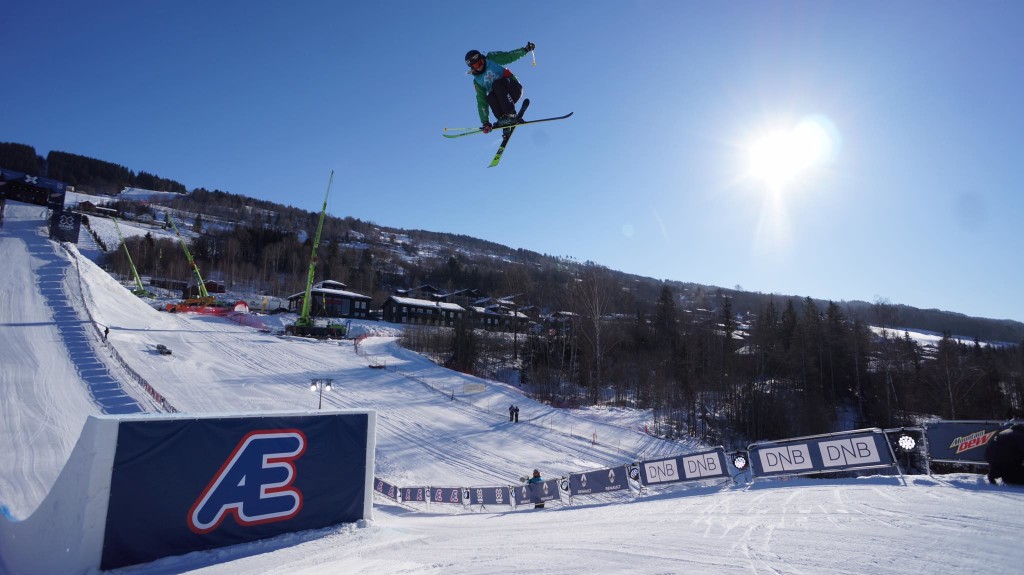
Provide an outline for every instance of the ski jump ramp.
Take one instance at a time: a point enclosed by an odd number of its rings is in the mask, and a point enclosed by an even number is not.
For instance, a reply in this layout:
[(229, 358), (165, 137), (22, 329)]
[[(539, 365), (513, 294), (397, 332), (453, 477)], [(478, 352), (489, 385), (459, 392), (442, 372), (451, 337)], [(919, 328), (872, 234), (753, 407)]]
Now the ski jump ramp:
[(82, 573), (149, 562), (159, 558), (252, 541), (282, 534), (371, 518), (376, 416), (375, 411), (337, 411), (317, 413), (267, 413), (256, 415), (93, 416), (87, 420), (75, 448), (49, 494), (31, 516), (21, 521), (0, 517), (0, 570), (12, 575), (27, 573)]

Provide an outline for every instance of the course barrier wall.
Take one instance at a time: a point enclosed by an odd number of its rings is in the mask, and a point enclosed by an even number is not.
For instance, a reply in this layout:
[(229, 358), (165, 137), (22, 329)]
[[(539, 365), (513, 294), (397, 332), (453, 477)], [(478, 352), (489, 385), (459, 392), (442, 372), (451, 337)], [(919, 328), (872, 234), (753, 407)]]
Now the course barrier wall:
[[(402, 487), (381, 478), (374, 478), (374, 493), (401, 504), (458, 505), (465, 507), (506, 506), (510, 507), (556, 500), (571, 505), (574, 498), (617, 492), (636, 496), (648, 488), (706, 481), (723, 482), (749, 472), (750, 479), (804, 475), (819, 475), (880, 469), (902, 475), (897, 450), (909, 460), (911, 454), (919, 454), (927, 460), (987, 465), (984, 458), (984, 447), (992, 436), (1020, 421), (935, 421), (919, 427), (884, 430), (873, 428), (753, 443), (745, 449), (729, 453), (718, 447), (606, 468), (570, 473), (558, 479), (532, 484), (462, 487), (460, 496), (458, 487)], [(925, 437), (924, 445), (911, 436)]]

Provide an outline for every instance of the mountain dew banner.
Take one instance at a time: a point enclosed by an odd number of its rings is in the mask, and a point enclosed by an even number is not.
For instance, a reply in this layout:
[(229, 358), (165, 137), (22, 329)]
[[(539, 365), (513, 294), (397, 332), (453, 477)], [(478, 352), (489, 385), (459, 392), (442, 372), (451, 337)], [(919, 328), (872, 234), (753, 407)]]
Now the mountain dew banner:
[(755, 443), (748, 447), (753, 477), (824, 473), (893, 466), (893, 461), (889, 443), (883, 431), (879, 429), (866, 429), (847, 432)]
[(399, 489), (396, 485), (391, 484), (378, 478), (374, 478), (374, 491), (390, 499), (397, 501)]
[(628, 474), (627, 469), (625, 465), (612, 468), (569, 474), (568, 491), (570, 496), (586, 495), (616, 491), (628, 488)]
[(723, 447), (718, 447), (711, 450), (695, 453), (676, 456), (670, 458), (641, 462), (640, 467), (640, 472), (643, 485), (647, 486), (708, 479), (728, 476)]
[(472, 505), (512, 505), (513, 501), (513, 488), (509, 486), (495, 486), (491, 487), (472, 487), (463, 489), (463, 500), (468, 502)]
[(1010, 427), (1015, 421), (938, 421), (924, 425), (929, 459), (933, 461), (944, 462), (960, 462), (980, 464), (988, 464), (983, 454), (992, 437), (1000, 431)]

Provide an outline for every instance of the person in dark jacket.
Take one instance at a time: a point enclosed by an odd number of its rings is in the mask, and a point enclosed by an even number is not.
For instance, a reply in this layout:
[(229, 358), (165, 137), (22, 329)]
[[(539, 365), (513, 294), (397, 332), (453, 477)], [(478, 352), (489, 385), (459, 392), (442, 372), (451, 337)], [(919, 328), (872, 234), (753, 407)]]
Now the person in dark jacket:
[(514, 422), (518, 422), (519, 420), (519, 410), (518, 406), (515, 406), (513, 411), (514, 415)]
[(1016, 424), (1011, 427), (1001, 431), (992, 438), (985, 452), (985, 457), (989, 465), (988, 481), (994, 483), (1001, 478), (1005, 484), (1024, 485), (1024, 424)]
[(514, 418), (514, 414), (515, 406), (510, 404), (509, 411), (509, 422), (513, 422)]
[[(528, 484), (541, 483), (544, 481), (539, 470), (534, 468), (532, 477), (527, 481)], [(535, 504), (535, 509), (544, 508), (544, 502), (539, 502)]]
[[(470, 68), (476, 94), (478, 112), (484, 133), (489, 133), (494, 126), (505, 127), (516, 123), (517, 114), (516, 105), (523, 93), (523, 88), (514, 74), (503, 66), (520, 59), (535, 48), (533, 43), (528, 42), (525, 47), (505, 52), (499, 51), (489, 52), (485, 55), (477, 50), (468, 51), (464, 61)], [(489, 118), (488, 108), (493, 112), (497, 120), (496, 124), (492, 125)]]

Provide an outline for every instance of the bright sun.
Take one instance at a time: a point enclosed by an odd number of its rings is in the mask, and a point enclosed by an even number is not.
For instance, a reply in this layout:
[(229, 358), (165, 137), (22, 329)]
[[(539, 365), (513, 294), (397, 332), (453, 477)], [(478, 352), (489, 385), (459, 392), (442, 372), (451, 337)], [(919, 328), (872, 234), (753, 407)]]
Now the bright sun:
[(835, 144), (832, 127), (825, 118), (811, 117), (804, 119), (792, 128), (767, 132), (756, 137), (748, 149), (750, 175), (766, 183), (774, 190), (779, 190), (812, 167), (831, 160), (834, 153)]

